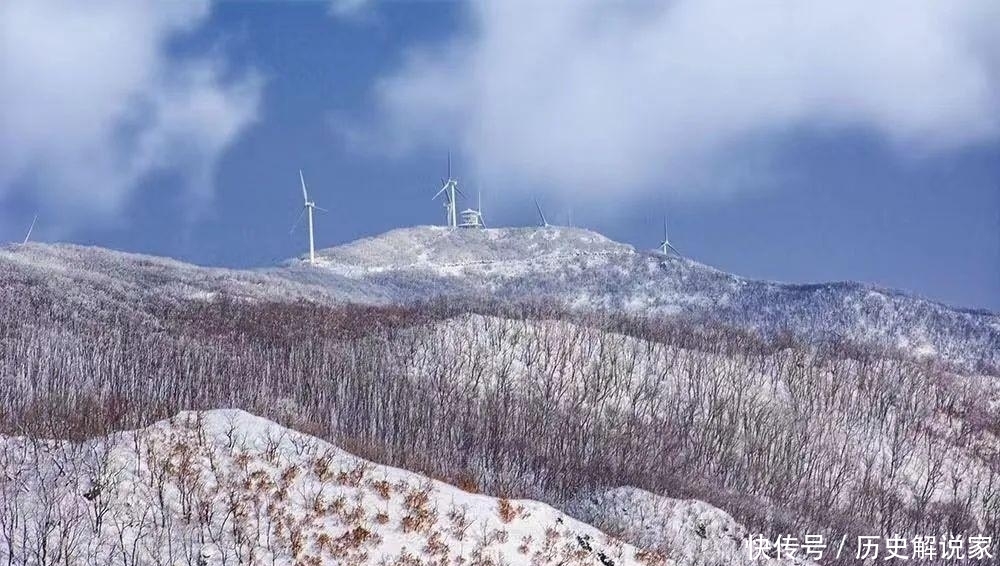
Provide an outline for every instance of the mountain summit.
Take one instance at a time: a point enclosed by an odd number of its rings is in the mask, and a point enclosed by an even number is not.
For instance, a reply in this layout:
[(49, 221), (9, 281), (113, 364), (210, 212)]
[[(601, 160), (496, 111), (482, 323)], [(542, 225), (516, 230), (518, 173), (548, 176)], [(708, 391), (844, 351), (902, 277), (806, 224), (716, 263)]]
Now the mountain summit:
[(320, 262), (322, 266), (333, 271), (348, 274), (380, 272), (390, 270), (447, 270), (455, 268), (476, 267), (485, 270), (495, 269), (502, 274), (510, 274), (561, 267), (577, 258), (624, 257), (632, 256), (637, 252), (630, 246), (616, 242), (596, 232), (577, 228), (520, 228), (450, 229), (442, 227), (423, 226), (393, 230), (375, 237), (361, 239), (351, 243), (320, 251)]
[(1000, 318), (996, 313), (955, 308), (896, 290), (855, 282), (792, 284), (755, 280), (729, 274), (683, 257), (636, 249), (589, 230), (563, 227), (450, 230), (442, 227), (405, 228), (320, 251), (315, 270), (293, 262), (288, 273), (294, 279), (316, 271), (374, 288), (394, 302), (408, 302), (432, 297), (483, 298), (511, 301), (530, 299), (550, 300), (572, 308), (587, 308), (680, 317), (697, 324), (724, 324), (772, 337), (785, 332), (816, 343), (846, 340), (900, 350), (917, 356), (938, 356), (967, 366), (998, 367), (1000, 363)]

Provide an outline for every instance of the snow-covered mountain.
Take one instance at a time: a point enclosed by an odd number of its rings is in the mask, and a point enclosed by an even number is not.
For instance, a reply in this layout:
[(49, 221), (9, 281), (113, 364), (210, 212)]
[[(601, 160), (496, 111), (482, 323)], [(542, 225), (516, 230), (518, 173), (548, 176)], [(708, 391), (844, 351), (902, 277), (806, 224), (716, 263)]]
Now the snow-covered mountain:
[[(611, 566), (712, 564), (790, 566), (793, 561), (754, 556), (746, 531), (724, 512), (700, 502), (672, 502), (671, 520), (657, 525), (659, 538), (644, 549), (627, 544), (547, 505), (533, 501), (500, 499), (471, 493), (411, 472), (367, 462), (320, 440), (241, 411), (187, 412), (144, 428), (78, 444), (0, 436), (0, 557), (17, 564), (196, 564), (203, 566), (230, 564), (312, 565), (357, 564), (449, 564), (512, 565), (567, 564)], [(613, 501), (616, 529), (646, 529), (646, 501)], [(595, 499), (587, 513), (598, 518), (604, 501)]]
[[(900, 349), (916, 355), (935, 355), (966, 364), (1000, 365), (1000, 316), (990, 312), (955, 308), (898, 291), (858, 283), (786, 284), (749, 279), (729, 274), (686, 258), (635, 249), (591, 231), (575, 228), (508, 228), (452, 231), (438, 226), (401, 229), (321, 251), (318, 266), (332, 276), (378, 287), (382, 293), (399, 301), (440, 295), (507, 300), (546, 298), (575, 307), (673, 315), (699, 323), (715, 322), (772, 335), (788, 330), (805, 341), (843, 339)], [(293, 262), (289, 275), (300, 280), (301, 264)]]
[(0, 250), (0, 278), (7, 282), (5, 289), (68, 302), (81, 312), (92, 306), (119, 303), (134, 311), (146, 302), (208, 300), (221, 295), (267, 301), (304, 299), (327, 303), (348, 302), (370, 304), (406, 303), (444, 296), (497, 301), (549, 300), (567, 307), (672, 316), (697, 324), (716, 323), (757, 332), (770, 338), (786, 331), (802, 340), (815, 343), (845, 339), (904, 351), (914, 356), (936, 356), (981, 372), (1000, 369), (1000, 315), (987, 311), (956, 308), (902, 292), (854, 282), (791, 284), (754, 280), (729, 274), (689, 259), (636, 249), (591, 231), (575, 228), (506, 228), (454, 231), (439, 227), (417, 227), (398, 230), (319, 251), (316, 267), (297, 259), (272, 268), (245, 270), (206, 268), (160, 258), (71, 245), (10, 246)]
[[(772, 534), (809, 524), (831, 535), (903, 520), (912, 531), (955, 524), (990, 528), (994, 485), (989, 464), (998, 396), (995, 377), (1000, 347), (998, 314), (957, 309), (902, 293), (860, 284), (790, 285), (739, 278), (687, 259), (641, 251), (586, 230), (558, 228), (454, 231), (426, 227), (403, 229), (319, 252), (318, 266), (296, 260), (256, 271), (205, 268), (165, 259), (78, 246), (33, 244), (0, 248), (0, 394), (6, 431), (30, 430), (63, 438), (99, 437), (83, 443), (0, 438), (0, 563), (5, 549), (22, 557), (84, 542), (83, 550), (60, 563), (107, 563), (108, 544), (125, 563), (231, 564), (237, 552), (275, 564), (380, 563), (410, 566), (436, 559), (481, 563), (576, 561), (581, 563), (738, 564), (746, 557), (747, 531), (734, 520)], [(981, 370), (963, 371), (848, 348), (828, 351), (805, 346), (765, 347), (742, 336), (563, 314), (556, 310), (497, 308), (520, 301), (668, 317), (696, 326), (719, 323), (774, 336), (786, 329), (809, 344), (838, 339), (897, 347), (915, 355), (936, 355)], [(417, 475), (361, 461), (322, 442), (239, 412), (190, 413), (136, 432), (116, 433), (183, 410), (240, 407), (340, 443), (372, 459), (423, 471), (475, 489), (546, 501), (582, 523), (540, 503), (483, 498)], [(459, 297), (458, 309), (372, 307), (425, 301), (440, 296)], [(482, 526), (475, 540), (452, 531), (461, 515)], [(871, 477), (897, 506), (870, 504)]]

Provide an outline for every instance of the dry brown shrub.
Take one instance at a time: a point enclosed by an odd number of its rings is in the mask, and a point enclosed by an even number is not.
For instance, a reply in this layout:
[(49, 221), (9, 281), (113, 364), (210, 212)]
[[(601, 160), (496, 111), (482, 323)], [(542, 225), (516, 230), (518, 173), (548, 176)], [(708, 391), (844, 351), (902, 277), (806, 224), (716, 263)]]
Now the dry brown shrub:
[(320, 480), (324, 482), (329, 480), (332, 472), (331, 467), (334, 457), (333, 453), (327, 452), (317, 457), (313, 462), (312, 469), (313, 474)]
[(291, 464), (283, 471), (280, 477), (280, 481), (284, 484), (287, 485), (293, 482), (297, 477), (300, 471), (299, 467), (295, 464)]
[(356, 549), (369, 542), (374, 540), (377, 535), (362, 526), (358, 526), (347, 531), (335, 540), (336, 546), (343, 548), (349, 548)]
[(360, 522), (365, 515), (365, 508), (362, 504), (358, 504), (341, 514), (342, 520), (347, 524), (355, 524)]
[(392, 566), (423, 566), (422, 562), (416, 555), (409, 553), (405, 547), (400, 550), (400, 555), (393, 561)]
[(635, 554), (635, 559), (640, 562), (649, 566), (665, 566), (669, 560), (669, 553), (664, 549), (638, 549)]
[(446, 557), (448, 552), (449, 548), (444, 542), (442, 537), (439, 531), (433, 531), (430, 535), (424, 548), (424, 553), (433, 556), (437, 556)]
[(471, 525), (472, 521), (468, 516), (467, 510), (464, 506), (460, 507), (452, 505), (447, 516), (451, 524), (450, 533), (454, 538), (460, 541), (464, 540), (465, 533)]
[(366, 462), (361, 462), (353, 468), (349, 470), (341, 470), (337, 476), (337, 482), (343, 486), (354, 487), (359, 487), (370, 467), (370, 465)]
[(378, 480), (371, 483), (372, 488), (381, 498), (385, 500), (389, 500), (391, 496), (392, 485), (388, 481), (384, 480)]
[(437, 514), (434, 510), (429, 507), (432, 485), (428, 482), (417, 489), (411, 489), (406, 495), (404, 499), (404, 507), (408, 513), (402, 520), (401, 524), (404, 532), (416, 532), (427, 533), (432, 525), (436, 522)]
[(325, 550), (332, 547), (332, 542), (333, 540), (328, 533), (321, 533), (316, 536), (314, 546), (318, 552), (322, 553)]
[(289, 532), (290, 549), (293, 559), (297, 559), (299, 555), (302, 551), (304, 546), (304, 534), (301, 527), (294, 527)]
[(480, 487), (474, 476), (467, 471), (462, 471), (454, 481), (454, 485), (460, 489), (467, 492), (476, 494), (481, 493)]
[(508, 498), (501, 498), (498, 503), (498, 511), (501, 521), (506, 524), (512, 522), (517, 516), (517, 511)]

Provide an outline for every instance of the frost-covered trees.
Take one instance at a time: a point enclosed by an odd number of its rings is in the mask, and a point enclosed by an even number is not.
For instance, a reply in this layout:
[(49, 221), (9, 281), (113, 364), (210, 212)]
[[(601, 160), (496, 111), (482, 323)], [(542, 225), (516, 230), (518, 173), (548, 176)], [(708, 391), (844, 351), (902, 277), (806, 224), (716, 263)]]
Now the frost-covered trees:
[[(318, 435), (370, 459), (432, 474), (471, 489), (503, 496), (528, 496), (560, 503), (597, 488), (631, 485), (669, 496), (702, 498), (727, 510), (752, 529), (766, 532), (895, 533), (977, 529), (993, 532), (1000, 521), (1000, 469), (993, 432), (998, 421), (991, 381), (952, 373), (931, 363), (846, 344), (807, 348), (788, 337), (767, 341), (720, 327), (690, 327), (657, 320), (571, 314), (541, 307), (462, 306), (481, 314), (459, 314), (435, 304), (406, 309), (224, 301), (156, 304), (140, 320), (125, 313), (114, 323), (67, 318), (44, 303), (0, 302), (0, 425), (6, 433), (76, 439), (135, 428), (185, 409), (238, 407)], [(164, 501), (165, 485), (173, 486), (183, 519), (207, 541), (297, 536), (294, 523), (262, 535), (252, 518), (254, 505), (221, 486), (210, 487), (191, 474), (191, 446), (152, 446), (133, 438), (149, 469), (149, 501)], [(103, 467), (97, 453), (88, 468), (93, 483), (80, 489), (92, 494), (84, 514), (35, 524), (36, 553), (57, 554), (75, 530), (103, 524), (117, 471)], [(153, 541), (174, 527), (160, 503), (130, 523), (115, 522), (122, 529), (117, 561), (142, 553), (126, 543), (138, 533)], [(8, 479), (0, 503), (0, 543), (24, 536), (24, 520), (15, 503), (25, 487)], [(242, 518), (238, 524), (201, 502), (229, 497), (225, 513)], [(4, 454), (4, 466), (17, 466), (18, 454)], [(63, 497), (54, 486), (43, 497)]]

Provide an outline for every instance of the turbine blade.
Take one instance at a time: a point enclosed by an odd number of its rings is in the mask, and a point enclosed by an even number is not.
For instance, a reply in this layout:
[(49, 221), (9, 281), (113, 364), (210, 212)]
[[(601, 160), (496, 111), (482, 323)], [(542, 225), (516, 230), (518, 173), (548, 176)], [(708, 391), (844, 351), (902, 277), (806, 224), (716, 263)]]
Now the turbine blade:
[(672, 250), (679, 256), (683, 255), (674, 247), (674, 246), (669, 243), (666, 243), (667, 246)]
[(308, 202), (308, 197), (306, 187), (302, 170), (300, 168), (300, 171), (299, 169), (302, 192), (303, 192), (304, 202)]
[(433, 200), (439, 197), (447, 188), (447, 184), (446, 184), (432, 197), (432, 201)]
[(27, 244), (29, 240), (35, 224), (39, 215), (35, 214), (33, 219), (30, 225), (26, 235), (24, 239), (23, 244)]
[(329, 212), (327, 209), (314, 205), (311, 206), (316, 210), (318, 210), (324, 212)]
[(307, 207), (303, 207), (300, 213), (290, 229), (289, 234), (292, 234), (303, 217), (306, 211)]
[(534, 201), (536, 208), (541, 220), (544, 227), (548, 227), (548, 224), (543, 212), (536, 198)]

